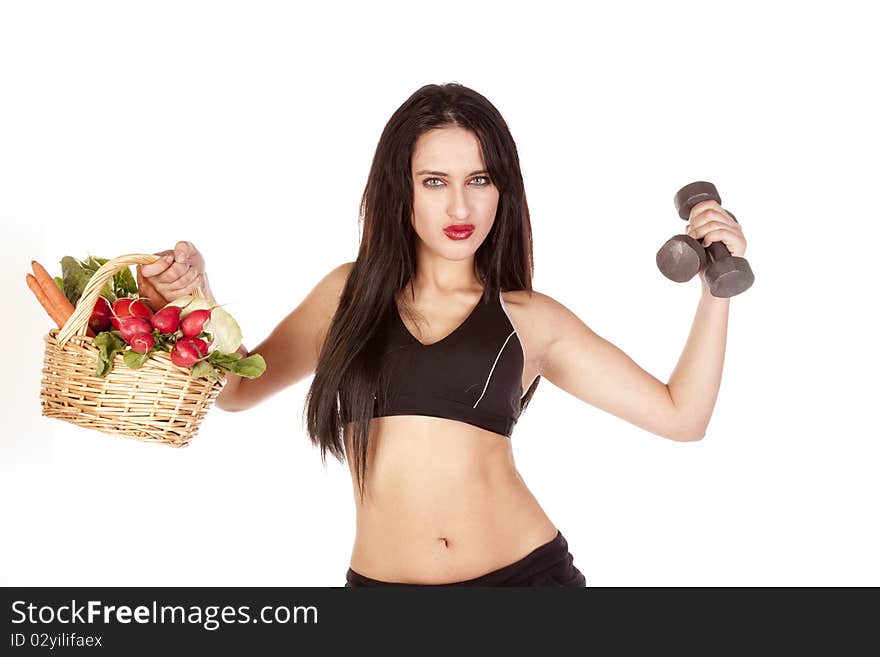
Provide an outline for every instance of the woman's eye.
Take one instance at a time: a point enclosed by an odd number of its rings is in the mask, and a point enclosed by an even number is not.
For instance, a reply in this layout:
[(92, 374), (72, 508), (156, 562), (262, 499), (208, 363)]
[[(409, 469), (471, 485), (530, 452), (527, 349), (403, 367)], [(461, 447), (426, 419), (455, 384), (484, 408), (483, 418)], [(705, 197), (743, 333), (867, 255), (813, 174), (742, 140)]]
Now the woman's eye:
[[(436, 184), (432, 184), (432, 180), (442, 184), (442, 180), (438, 178), (428, 178), (424, 180), (424, 184), (429, 187), (436, 187), (441, 186)], [(482, 183), (477, 184), (477, 186), (489, 186), (490, 182), (489, 178), (485, 176), (478, 176), (473, 179), (473, 181), (482, 180)]]

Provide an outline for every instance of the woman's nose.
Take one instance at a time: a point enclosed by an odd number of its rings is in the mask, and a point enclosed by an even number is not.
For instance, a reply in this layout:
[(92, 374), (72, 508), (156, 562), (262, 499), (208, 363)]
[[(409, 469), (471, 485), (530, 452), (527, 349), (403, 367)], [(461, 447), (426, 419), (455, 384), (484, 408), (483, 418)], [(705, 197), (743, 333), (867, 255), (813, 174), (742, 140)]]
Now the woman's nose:
[(459, 219), (466, 219), (469, 215), (469, 210), (467, 205), (467, 201), (464, 190), (460, 190), (456, 188), (451, 189), (448, 211), (449, 216)]

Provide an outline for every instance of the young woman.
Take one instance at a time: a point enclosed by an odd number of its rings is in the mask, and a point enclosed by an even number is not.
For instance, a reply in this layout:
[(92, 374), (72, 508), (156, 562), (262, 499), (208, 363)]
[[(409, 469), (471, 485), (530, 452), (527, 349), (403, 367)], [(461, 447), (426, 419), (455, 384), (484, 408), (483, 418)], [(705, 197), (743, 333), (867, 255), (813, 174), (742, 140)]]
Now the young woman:
[[(532, 290), (532, 249), (530, 220), (516, 146), (503, 117), (486, 98), (463, 85), (447, 84), (421, 87), (392, 115), (379, 141), (361, 203), (362, 236), (356, 260), (333, 268), (255, 350), (266, 358), (267, 373), (253, 380), (231, 376), (216, 404), (229, 412), (246, 409), (314, 373), (305, 408), (309, 435), (325, 460), (327, 451), (350, 465), (358, 526), (345, 586), (426, 585), (586, 586), (566, 541), (520, 477), (513, 458), (511, 433), (542, 377), (580, 399), (658, 435), (676, 441), (699, 440), (705, 433), (720, 384), (729, 300), (711, 297), (701, 271), (703, 293), (688, 343), (668, 385), (656, 379), (552, 297)], [(210, 296), (203, 257), (190, 242), (181, 242), (161, 260), (138, 271), (145, 289), (159, 304), (200, 287)], [(746, 243), (739, 225), (712, 200), (695, 206), (687, 232), (706, 242), (723, 241), (734, 255), (743, 255)]]

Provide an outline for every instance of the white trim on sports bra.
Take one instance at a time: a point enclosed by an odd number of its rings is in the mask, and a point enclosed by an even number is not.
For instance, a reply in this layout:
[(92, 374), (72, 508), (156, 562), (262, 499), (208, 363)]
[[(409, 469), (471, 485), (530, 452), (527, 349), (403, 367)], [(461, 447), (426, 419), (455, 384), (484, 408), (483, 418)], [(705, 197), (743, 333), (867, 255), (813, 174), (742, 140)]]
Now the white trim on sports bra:
[(515, 330), (510, 333), (496, 356), (496, 358), (486, 380), (482, 393), (472, 408), (476, 408), (478, 403), (480, 402), (484, 395), (488, 387), (489, 381), (490, 380), (501, 354), (512, 336), (517, 332)]

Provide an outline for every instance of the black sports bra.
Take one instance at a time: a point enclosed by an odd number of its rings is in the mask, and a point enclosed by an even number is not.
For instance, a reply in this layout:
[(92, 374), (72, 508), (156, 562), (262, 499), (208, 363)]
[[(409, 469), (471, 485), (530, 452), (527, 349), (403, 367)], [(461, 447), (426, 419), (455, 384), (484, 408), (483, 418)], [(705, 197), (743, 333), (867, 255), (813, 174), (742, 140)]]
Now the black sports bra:
[(521, 343), (499, 292), (486, 300), (481, 299), (463, 322), (451, 333), (439, 341), (428, 345), (420, 343), (405, 326), (394, 303), (386, 332), (382, 372), (386, 396), (383, 403), (377, 399), (372, 417), (399, 415), (424, 415), (458, 420), (509, 437), (521, 413), (524, 354)]

